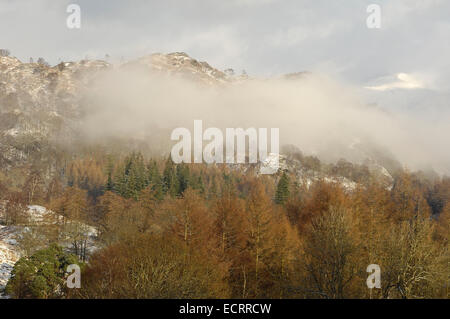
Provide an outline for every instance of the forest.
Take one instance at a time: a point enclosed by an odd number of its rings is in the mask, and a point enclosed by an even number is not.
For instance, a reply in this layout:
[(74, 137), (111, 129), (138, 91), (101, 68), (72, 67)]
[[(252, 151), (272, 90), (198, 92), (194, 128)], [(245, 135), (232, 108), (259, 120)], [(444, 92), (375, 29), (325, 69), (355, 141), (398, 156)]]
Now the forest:
[[(395, 170), (393, 183), (389, 188), (368, 171), (366, 167), (342, 161), (336, 164), (325, 164), (314, 158), (301, 155), (302, 163), (331, 174), (338, 171), (357, 182), (356, 187), (350, 190), (340, 184), (321, 178), (307, 184), (289, 170), (280, 170), (276, 175), (260, 175), (251, 166), (244, 170), (224, 164), (174, 164), (169, 157), (150, 157), (137, 152), (122, 153), (107, 152), (100, 148), (93, 148), (74, 156), (54, 156), (51, 165), (43, 160), (0, 172), (0, 196), (3, 214), (2, 224), (26, 228), (17, 239), (22, 256), (15, 266), (4, 292), (13, 298), (358, 298), (449, 298), (450, 259), (448, 238), (450, 231), (450, 178), (409, 171), (405, 168)], [(65, 285), (67, 264), (79, 263), (81, 270), (81, 289), (68, 289)], [(368, 289), (366, 267), (375, 263), (381, 267), (381, 289)], [(52, 211), (37, 222), (26, 214), (28, 205), (41, 205)]]

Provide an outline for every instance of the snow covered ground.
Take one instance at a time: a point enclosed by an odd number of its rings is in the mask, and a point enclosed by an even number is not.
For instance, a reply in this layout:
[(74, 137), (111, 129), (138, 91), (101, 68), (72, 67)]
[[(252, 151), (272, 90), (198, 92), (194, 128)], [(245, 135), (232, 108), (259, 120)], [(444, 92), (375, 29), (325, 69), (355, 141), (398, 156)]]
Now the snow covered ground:
[[(17, 246), (16, 235), (20, 232), (20, 228), (15, 226), (0, 226), (0, 290), (1, 292), (7, 283), (14, 265), (20, 257), (19, 250)], [(2, 296), (0, 292), (0, 299)]]

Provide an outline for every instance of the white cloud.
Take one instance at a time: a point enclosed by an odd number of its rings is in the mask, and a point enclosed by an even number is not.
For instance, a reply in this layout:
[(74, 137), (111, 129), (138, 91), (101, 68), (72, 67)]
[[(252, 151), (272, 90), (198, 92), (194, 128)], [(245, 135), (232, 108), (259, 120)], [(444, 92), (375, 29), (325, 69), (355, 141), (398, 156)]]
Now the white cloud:
[(425, 88), (424, 82), (420, 80), (417, 76), (411, 74), (403, 73), (399, 73), (392, 76), (384, 77), (376, 80), (375, 82), (381, 83), (378, 85), (370, 86), (366, 86), (365, 88), (378, 91), (385, 91), (395, 89), (421, 89)]

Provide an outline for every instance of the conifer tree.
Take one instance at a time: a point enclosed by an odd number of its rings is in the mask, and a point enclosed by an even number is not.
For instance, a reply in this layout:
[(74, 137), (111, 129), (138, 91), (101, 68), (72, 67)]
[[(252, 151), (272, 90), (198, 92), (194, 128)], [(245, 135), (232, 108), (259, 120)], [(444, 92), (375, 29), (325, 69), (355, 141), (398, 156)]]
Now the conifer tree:
[(175, 170), (175, 165), (170, 156), (166, 162), (166, 163), (163, 174), (162, 184), (163, 192), (164, 194), (168, 194), (173, 197), (175, 197), (178, 193), (179, 188)]
[(148, 182), (148, 176), (142, 155), (139, 153), (135, 154), (134, 152), (132, 155), (126, 158), (123, 164), (119, 166), (118, 171), (114, 179), (114, 190), (123, 197), (137, 199), (141, 190), (142, 190), (147, 186)]
[(283, 172), (283, 173), (278, 183), (275, 196), (275, 203), (280, 205), (284, 205), (287, 201), (289, 197), (289, 178), (286, 172)]
[(176, 177), (178, 182), (177, 185), (178, 187), (177, 192), (177, 196), (181, 196), (185, 190), (186, 190), (189, 185), (190, 178), (189, 169), (190, 168), (183, 164), (181, 164), (176, 166)]
[(156, 161), (152, 160), (147, 166), (147, 185), (155, 182), (155, 180), (159, 174), (159, 173), (158, 167)]
[(205, 190), (203, 182), (202, 173), (200, 173), (200, 175), (195, 176), (191, 176), (189, 185), (195, 190), (198, 190), (200, 194), (204, 194)]
[(159, 171), (155, 176), (154, 180), (152, 184), (152, 189), (154, 190), (156, 199), (161, 200), (164, 198), (164, 194), (163, 189), (162, 179), (159, 173)]
[(127, 191), (128, 177), (126, 165), (125, 163), (121, 163), (118, 168), (114, 178), (113, 190), (120, 195), (126, 197), (127, 195)]

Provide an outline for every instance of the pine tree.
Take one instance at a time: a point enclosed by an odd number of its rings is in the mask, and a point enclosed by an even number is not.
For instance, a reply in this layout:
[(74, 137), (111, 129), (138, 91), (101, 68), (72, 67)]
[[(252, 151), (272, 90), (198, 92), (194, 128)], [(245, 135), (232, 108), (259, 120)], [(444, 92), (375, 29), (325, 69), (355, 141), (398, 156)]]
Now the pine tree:
[(181, 196), (188, 187), (190, 178), (189, 167), (183, 164), (181, 164), (176, 166), (176, 175), (178, 183), (177, 184), (178, 187), (177, 192), (177, 196)]
[(203, 182), (202, 173), (200, 173), (200, 175), (195, 176), (191, 176), (189, 183), (191, 187), (195, 190), (198, 190), (200, 194), (204, 194), (205, 190)]
[(159, 171), (156, 176), (155, 174), (154, 180), (152, 184), (152, 188), (155, 192), (155, 196), (158, 200), (162, 200), (164, 197), (163, 186), (161, 177), (159, 173)]
[(155, 180), (159, 174), (159, 172), (158, 167), (156, 161), (152, 160), (147, 166), (147, 185), (151, 184), (155, 182)]
[(149, 186), (150, 184), (153, 191), (154, 191), (154, 195), (157, 200), (159, 201), (163, 199), (164, 197), (163, 185), (163, 181), (161, 176), (156, 162), (152, 160), (148, 167), (147, 172), (147, 182)]
[(123, 164), (119, 166), (116, 175), (114, 179), (114, 190), (123, 197), (136, 199), (137, 201), (140, 192), (147, 186), (148, 182), (148, 176), (142, 155), (139, 153), (134, 153), (126, 158)]
[(275, 203), (280, 205), (284, 205), (287, 201), (289, 197), (289, 178), (286, 172), (283, 172), (283, 173), (278, 183), (275, 196)]
[(114, 178), (113, 191), (122, 196), (127, 197), (127, 188), (128, 180), (127, 167), (126, 163), (121, 163), (118, 168)]
[(6, 287), (6, 293), (14, 298), (21, 299), (47, 299), (62, 298), (66, 296), (68, 290), (64, 289), (65, 285), (65, 278), (67, 267), (72, 264), (76, 264), (83, 266), (76, 256), (66, 253), (62, 247), (53, 244), (49, 247), (38, 251), (30, 257), (23, 257), (15, 264), (12, 272), (12, 276)]
[(139, 193), (145, 188), (147, 179), (146, 172), (144, 164), (142, 154), (132, 154), (130, 162), (131, 164), (129, 169), (128, 192), (130, 198), (138, 199)]
[(164, 194), (168, 194), (172, 196), (172, 197), (176, 197), (178, 193), (179, 188), (175, 170), (175, 165), (170, 156), (166, 162), (166, 163), (163, 174), (162, 186)]

